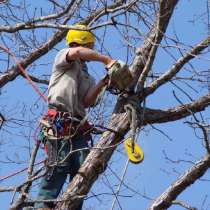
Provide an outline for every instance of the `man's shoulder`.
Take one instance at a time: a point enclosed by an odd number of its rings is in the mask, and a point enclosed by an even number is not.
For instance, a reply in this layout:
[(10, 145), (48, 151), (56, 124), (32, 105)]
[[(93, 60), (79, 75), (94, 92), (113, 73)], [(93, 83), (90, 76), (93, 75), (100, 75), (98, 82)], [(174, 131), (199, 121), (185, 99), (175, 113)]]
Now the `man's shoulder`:
[(69, 50), (69, 48), (64, 48), (60, 50), (59, 50), (56, 55), (56, 57), (60, 56), (61, 55), (68, 52)]

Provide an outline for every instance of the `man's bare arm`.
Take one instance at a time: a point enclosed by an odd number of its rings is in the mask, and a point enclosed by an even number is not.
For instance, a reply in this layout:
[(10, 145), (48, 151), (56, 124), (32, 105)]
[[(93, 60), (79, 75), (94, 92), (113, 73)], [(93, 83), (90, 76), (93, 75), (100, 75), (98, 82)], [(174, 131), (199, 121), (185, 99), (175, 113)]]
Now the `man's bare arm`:
[(108, 83), (109, 78), (107, 77), (103, 79), (98, 82), (94, 87), (90, 89), (84, 98), (83, 103), (85, 107), (86, 108), (91, 106), (94, 105), (98, 95), (101, 91), (104, 86)]
[(85, 47), (80, 46), (76, 47), (72, 47), (69, 51), (67, 55), (67, 60), (71, 61), (72, 60), (80, 59), (86, 61), (97, 61), (102, 63), (107, 67), (105, 68), (110, 68), (116, 61), (117, 60), (113, 60), (111, 57), (101, 54), (98, 52), (92, 49)]

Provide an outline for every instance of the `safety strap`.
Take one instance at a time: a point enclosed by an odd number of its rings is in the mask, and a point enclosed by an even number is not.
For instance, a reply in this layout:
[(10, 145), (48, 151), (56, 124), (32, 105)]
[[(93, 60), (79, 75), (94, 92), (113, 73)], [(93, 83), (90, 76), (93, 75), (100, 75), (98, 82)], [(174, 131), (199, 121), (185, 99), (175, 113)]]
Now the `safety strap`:
[(135, 106), (131, 103), (129, 103), (125, 105), (124, 108), (126, 111), (127, 112), (130, 123), (130, 127), (131, 133), (130, 137), (125, 140), (124, 144), (129, 160), (133, 163), (137, 164), (143, 161), (144, 157), (144, 155), (143, 151), (139, 145), (137, 143), (137, 139), (136, 135), (137, 131), (137, 115)]
[(130, 134), (130, 136), (132, 140), (132, 145), (131, 143), (132, 148), (132, 152), (134, 152), (134, 145), (136, 140), (136, 136), (137, 122), (136, 110), (132, 104), (126, 104), (124, 107), (124, 108), (128, 114), (129, 119), (130, 123), (131, 136)]

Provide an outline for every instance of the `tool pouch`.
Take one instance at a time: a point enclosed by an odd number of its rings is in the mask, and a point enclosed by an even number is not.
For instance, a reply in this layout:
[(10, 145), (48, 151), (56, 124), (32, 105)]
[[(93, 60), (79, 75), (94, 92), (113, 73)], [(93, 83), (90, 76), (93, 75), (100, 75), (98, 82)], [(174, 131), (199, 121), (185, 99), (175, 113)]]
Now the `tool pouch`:
[(110, 89), (116, 89), (120, 91), (125, 91), (128, 87), (132, 81), (133, 79), (133, 77), (129, 69), (128, 65), (123, 62), (124, 61), (118, 60), (117, 62), (113, 64), (113, 66), (109, 69), (108, 73), (109, 77), (110, 78), (109, 83), (107, 88)]

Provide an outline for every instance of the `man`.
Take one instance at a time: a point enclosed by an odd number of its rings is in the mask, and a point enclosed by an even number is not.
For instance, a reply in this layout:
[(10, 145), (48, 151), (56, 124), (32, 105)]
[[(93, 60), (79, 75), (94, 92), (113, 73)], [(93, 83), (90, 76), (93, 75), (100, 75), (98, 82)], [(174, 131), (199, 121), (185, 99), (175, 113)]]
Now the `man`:
[[(52, 131), (55, 138), (51, 139), (46, 135), (44, 139), (48, 152), (48, 164), (51, 165), (47, 173), (42, 179), (39, 190), (37, 200), (43, 200), (56, 199), (60, 192), (68, 174), (70, 174), (71, 179), (75, 176), (82, 163), (83, 163), (88, 153), (88, 145), (87, 141), (90, 139), (90, 135), (84, 133), (80, 127), (78, 129), (78, 120), (81, 121), (86, 116), (85, 108), (87, 108), (94, 105), (97, 97), (101, 90), (107, 83), (107, 79), (102, 79), (99, 83), (95, 85), (94, 79), (90, 76), (87, 70), (86, 61), (97, 61), (103, 63), (108, 70), (116, 61), (110, 57), (99, 53), (94, 50), (95, 37), (93, 33), (89, 31), (85, 31), (86, 26), (77, 24), (77, 29), (68, 31), (66, 40), (69, 47), (60, 51), (57, 55), (54, 62), (52, 74), (49, 86), (49, 93), (48, 97), (49, 109), (47, 116), (46, 115), (47, 120), (51, 122), (53, 128)], [(35, 205), (35, 209), (44, 210), (49, 210), (53, 208), (54, 204), (49, 202), (37, 202)], [(69, 138), (61, 138), (68, 133)], [(81, 204), (78, 210), (82, 209), (82, 201)], [(79, 151), (72, 153), (71, 152), (79, 149)], [(70, 119), (76, 119), (76, 122)]]

